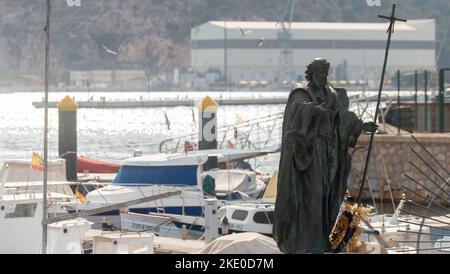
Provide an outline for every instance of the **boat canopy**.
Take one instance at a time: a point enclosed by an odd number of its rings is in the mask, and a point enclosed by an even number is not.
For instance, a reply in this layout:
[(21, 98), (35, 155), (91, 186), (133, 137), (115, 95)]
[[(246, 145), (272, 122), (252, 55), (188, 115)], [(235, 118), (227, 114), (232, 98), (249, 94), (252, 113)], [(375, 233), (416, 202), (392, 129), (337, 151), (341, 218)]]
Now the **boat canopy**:
[[(31, 168), (31, 159), (29, 160), (13, 160), (4, 162), (0, 171), (0, 178), (6, 182), (43, 182), (43, 172), (35, 170)], [(53, 160), (48, 160), (48, 172), (47, 176), (49, 181), (66, 181), (66, 165), (64, 159), (57, 159)]]
[(197, 185), (200, 171), (200, 166), (207, 161), (207, 155), (166, 154), (155, 154), (153, 155), (137, 157), (125, 160), (117, 175), (113, 181), (113, 184), (118, 185)]
[(182, 153), (170, 154), (159, 153), (155, 154), (137, 157), (127, 159), (121, 164), (124, 166), (155, 166), (153, 167), (160, 166), (196, 166), (203, 165), (207, 160), (208, 156), (203, 154), (199, 155), (193, 154), (180, 154)]
[(277, 149), (269, 150), (251, 150), (231, 149), (213, 149), (209, 150), (200, 150), (192, 152), (189, 152), (189, 154), (200, 155), (206, 155), (209, 157), (217, 157), (219, 163), (230, 162), (235, 161), (244, 160), (277, 152)]
[(199, 166), (195, 165), (196, 166), (122, 166), (111, 184), (118, 185), (197, 185), (198, 172)]
[(168, 154), (162, 153), (155, 154), (138, 157), (130, 158), (126, 160), (121, 164), (125, 165), (156, 166), (167, 165), (193, 165), (195, 164), (200, 165), (205, 163), (208, 157), (217, 157), (219, 163), (242, 160), (265, 155), (277, 152), (277, 150), (249, 150), (227, 149), (213, 149), (209, 150), (202, 150), (192, 151), (185, 154), (181, 153)]

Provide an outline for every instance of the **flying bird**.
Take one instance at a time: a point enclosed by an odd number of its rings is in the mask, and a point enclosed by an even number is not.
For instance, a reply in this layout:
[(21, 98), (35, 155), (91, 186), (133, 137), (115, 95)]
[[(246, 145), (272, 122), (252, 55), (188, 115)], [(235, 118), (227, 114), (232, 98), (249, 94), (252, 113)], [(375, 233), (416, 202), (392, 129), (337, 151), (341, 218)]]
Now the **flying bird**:
[(264, 44), (265, 38), (261, 38), (258, 42), (256, 46), (259, 47), (260, 47)]
[(77, 35), (72, 33), (72, 32), (69, 31), (68, 34), (71, 38), (76, 38), (77, 36)]
[(249, 30), (244, 30), (242, 27), (241, 29), (238, 25), (238, 28), (242, 36), (244, 36), (251, 33), (253, 31)]
[(113, 55), (117, 55), (119, 54), (115, 51), (111, 50), (104, 45), (102, 45), (103, 49), (108, 53)]

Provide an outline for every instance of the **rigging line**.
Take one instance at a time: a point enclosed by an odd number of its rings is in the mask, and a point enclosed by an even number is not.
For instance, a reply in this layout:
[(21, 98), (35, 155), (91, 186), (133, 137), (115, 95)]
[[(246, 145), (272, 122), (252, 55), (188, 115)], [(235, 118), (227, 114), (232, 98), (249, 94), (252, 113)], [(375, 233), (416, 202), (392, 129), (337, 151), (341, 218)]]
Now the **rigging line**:
[[(369, 189), (370, 194), (374, 208), (377, 215), (379, 214), (377, 206), (373, 195), (373, 191), (370, 185), (368, 175), (367, 178)], [(364, 158), (362, 153), (359, 155), (361, 156), (361, 160), (364, 161)]]
[(416, 215), (414, 216), (420, 217), (424, 219), (428, 219), (434, 221), (444, 224), (449, 225), (450, 227), (450, 223), (437, 219), (433, 217), (431, 217), (424, 215), (412, 212), (412, 211), (407, 210), (403, 209), (400, 209), (400, 211), (404, 212), (411, 215)]
[(443, 252), (450, 252), (450, 247), (441, 247), (437, 248), (429, 248), (417, 249), (413, 249), (399, 250), (396, 252), (412, 252), (423, 251), (440, 250)]
[(449, 176), (450, 174), (450, 172), (436, 159), (422, 143), (413, 135), (411, 135), (411, 136), (416, 143), (433, 159)]
[[(417, 241), (407, 240), (396, 240), (396, 242), (407, 243), (414, 243)], [(420, 242), (424, 243), (435, 243), (438, 241), (428, 240), (424, 240)], [(450, 244), (450, 241), (440, 241), (438, 242), (442, 242), (446, 243), (449, 242)]]
[(445, 189), (440, 186), (424, 172), (413, 163), (414, 162), (409, 161), (410, 164), (414, 167), (425, 177), (434, 185), (437, 187), (450, 198), (450, 193), (448, 193)]
[(389, 189), (390, 196), (393, 208), (394, 212), (396, 208), (396, 207), (393, 195), (391, 184), (391, 182), (389, 178), (386, 166), (386, 163), (384, 159), (384, 156), (381, 150), (380, 149), (381, 159), (382, 163), (384, 172), (386, 176), (386, 181), (388, 185)]
[(418, 158), (424, 162), (424, 164), (428, 166), (431, 171), (432, 169), (433, 173), (434, 173), (443, 181), (445, 186), (450, 186), (447, 184), (449, 184), (448, 180), (444, 179), (436, 170), (435, 172), (435, 169), (426, 161), (412, 148), (410, 149), (415, 153)]
[(426, 190), (430, 193), (434, 195), (433, 199), (434, 198), (436, 198), (441, 200), (448, 204), (447, 200), (446, 200), (439, 195), (442, 193), (435, 193), (435, 192), (431, 190), (427, 187), (420, 183), (416, 180), (409, 176), (410, 175), (405, 174), (404, 176), (408, 178), (410, 180), (416, 184), (420, 186)]
[(439, 207), (446, 211), (449, 210), (449, 209), (435, 202), (430, 199), (426, 198), (426, 197), (416, 193), (417, 192), (415, 192), (404, 186), (402, 186), (403, 189), (408, 192), (414, 195), (419, 197), (424, 200), (429, 202), (430, 203)]
[[(420, 226), (422, 227), (423, 226), (430, 228), (438, 229), (441, 230), (450, 231), (450, 229), (443, 227), (439, 227), (425, 224), (423, 225), (416, 223), (403, 220), (399, 220), (400, 223), (405, 223)], [(434, 232), (411, 231), (411, 233), (422, 235), (426, 235), (441, 236), (449, 236), (449, 234), (442, 234)], [(397, 230), (397, 232), (406, 232), (402, 230), (401, 230)], [(418, 240), (414, 241), (417, 242), (417, 241)]]
[[(441, 236), (444, 237), (449, 235), (447, 234), (435, 233), (421, 232), (415, 231), (401, 230), (397, 230), (397, 232), (412, 234), (427, 235), (437, 236)], [(411, 224), (419, 225), (420, 224), (410, 223)], [(430, 228), (434, 228), (436, 227), (432, 227)], [(404, 222), (407, 223), (409, 222)], [(428, 225), (423, 225), (426, 226)], [(430, 227), (429, 225), (428, 227)]]
[(450, 217), (445, 215), (445, 214), (449, 212), (442, 212), (435, 209), (430, 209), (432, 208), (427, 209), (427, 208), (421, 205), (410, 200), (407, 200), (406, 202), (411, 204), (422, 209), (426, 209), (430, 211), (440, 215), (441, 216), (446, 217), (444, 218), (450, 219)]
[(366, 91), (364, 90), (368, 90), (368, 79), (367, 66), (366, 61), (365, 50), (366, 49), (362, 48), (363, 61), (364, 71), (365, 82), (363, 87), (364, 87), (363, 93)]

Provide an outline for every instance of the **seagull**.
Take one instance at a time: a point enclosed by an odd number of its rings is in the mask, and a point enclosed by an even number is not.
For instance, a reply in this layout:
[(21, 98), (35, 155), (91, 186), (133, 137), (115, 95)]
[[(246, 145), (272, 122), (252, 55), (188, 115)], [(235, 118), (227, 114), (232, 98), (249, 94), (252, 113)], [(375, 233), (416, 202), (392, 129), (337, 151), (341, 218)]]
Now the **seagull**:
[(256, 46), (259, 47), (261, 47), (263, 44), (265, 40), (265, 39), (263, 36), (258, 42)]
[(71, 38), (76, 38), (77, 36), (77, 35), (72, 33), (72, 32), (69, 31), (68, 34)]
[(108, 53), (113, 55), (117, 55), (119, 54), (115, 51), (111, 50), (104, 45), (102, 45), (103, 49)]
[(244, 36), (251, 33), (253, 31), (249, 30), (244, 30), (242, 27), (241, 29), (238, 25), (238, 28), (242, 36)]

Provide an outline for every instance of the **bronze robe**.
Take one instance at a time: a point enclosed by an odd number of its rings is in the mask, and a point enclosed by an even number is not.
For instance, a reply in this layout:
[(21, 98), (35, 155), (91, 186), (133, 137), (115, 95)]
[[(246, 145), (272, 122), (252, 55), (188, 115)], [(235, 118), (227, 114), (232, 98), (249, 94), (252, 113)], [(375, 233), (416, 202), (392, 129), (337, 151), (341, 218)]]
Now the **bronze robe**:
[(347, 188), (347, 180), (351, 166), (351, 156), (347, 151), (349, 147), (354, 147), (361, 132), (363, 122), (352, 112), (348, 111), (349, 101), (345, 89), (337, 89), (327, 86), (327, 95), (322, 101), (309, 86), (304, 88), (298, 88), (292, 91), (289, 97), (284, 114), (281, 151), (273, 232), (273, 236), (281, 251), (285, 253), (324, 253), (329, 247), (328, 237), (334, 225)]

